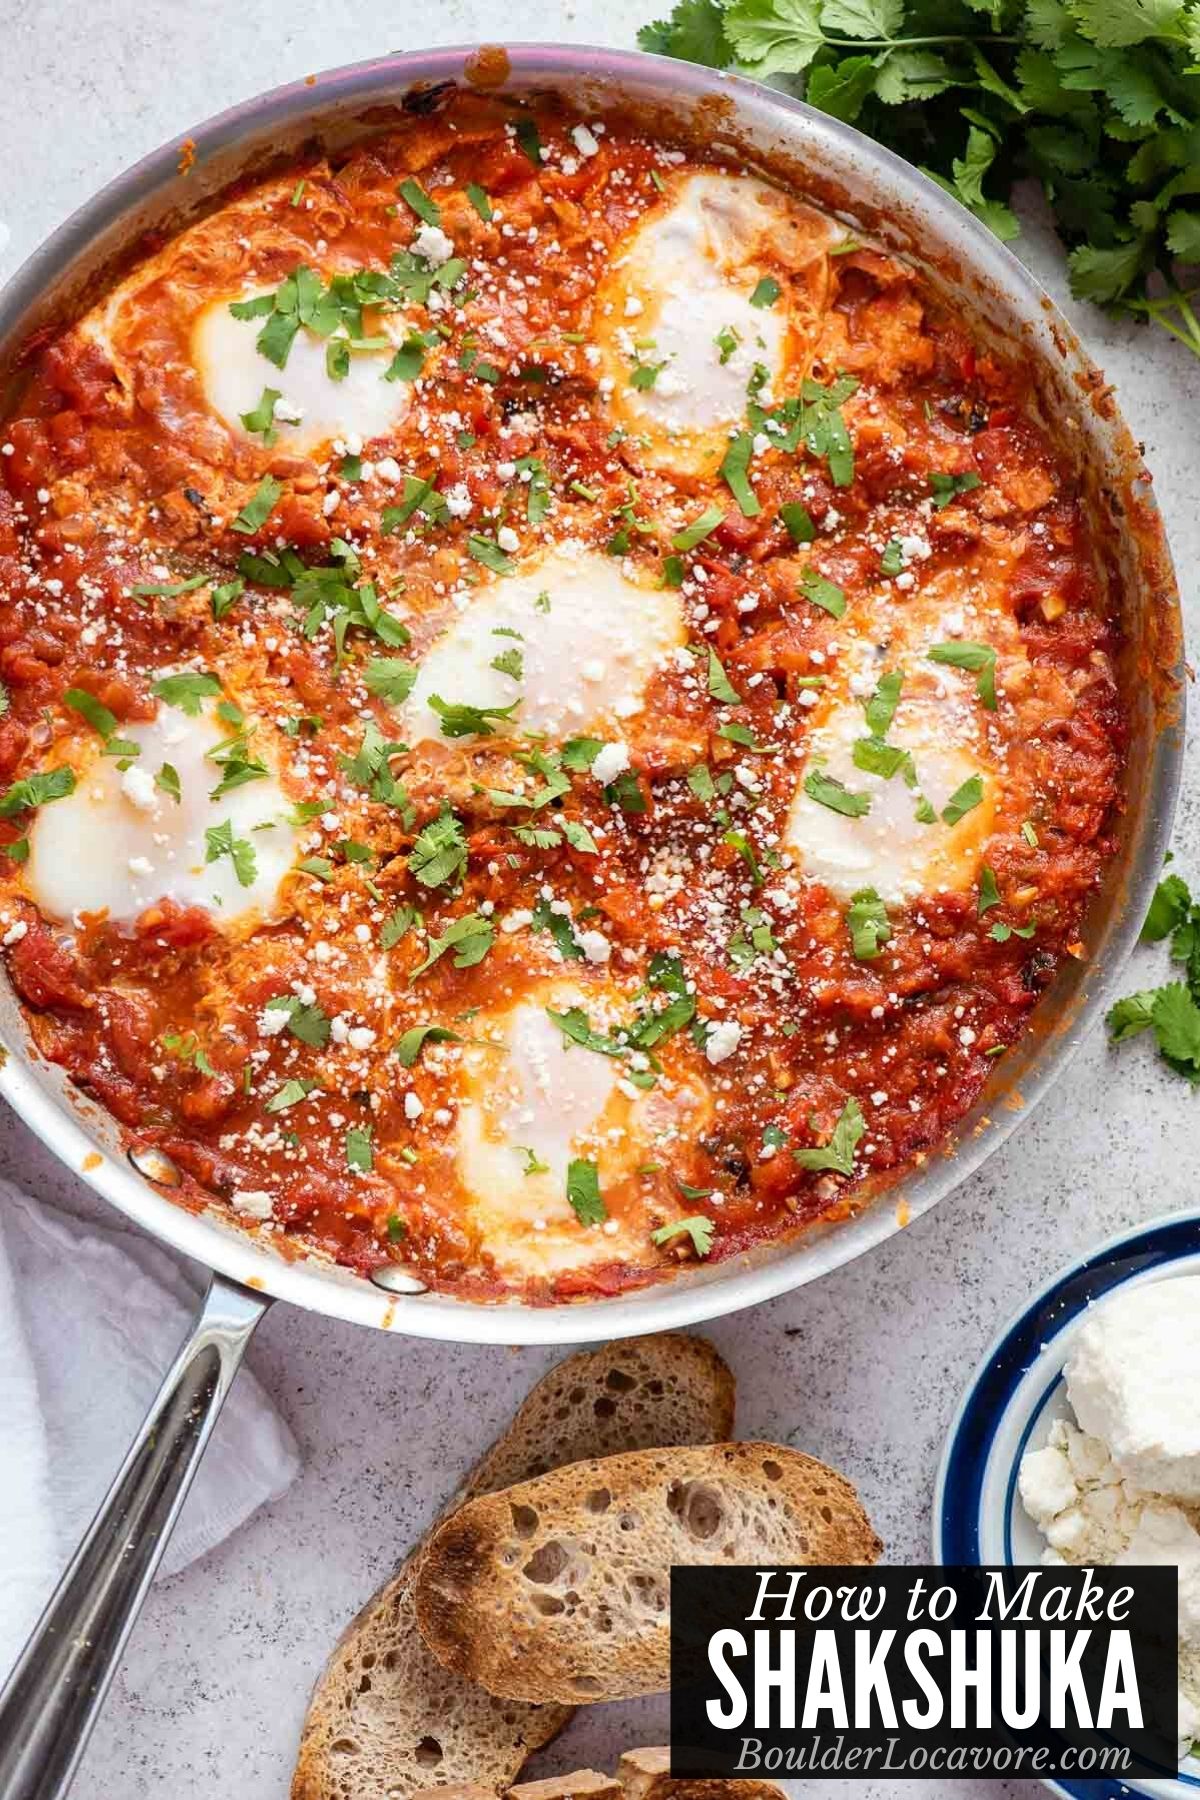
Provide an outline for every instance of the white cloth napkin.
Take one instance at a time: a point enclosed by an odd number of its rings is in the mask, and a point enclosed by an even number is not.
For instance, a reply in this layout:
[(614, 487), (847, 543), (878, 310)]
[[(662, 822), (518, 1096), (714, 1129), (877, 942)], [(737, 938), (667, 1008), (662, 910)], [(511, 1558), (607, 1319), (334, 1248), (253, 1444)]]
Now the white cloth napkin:
[[(36, 1203), (0, 1180), (0, 1677), (8, 1672), (121, 1462), (182, 1339), (198, 1298), (170, 1255), (127, 1230), (98, 1228)], [(263, 1504), (279, 1497), (295, 1478), (301, 1460), (292, 1434), (253, 1375), (243, 1368), (230, 1394), (163, 1561), (161, 1574), (173, 1574), (217, 1545)]]

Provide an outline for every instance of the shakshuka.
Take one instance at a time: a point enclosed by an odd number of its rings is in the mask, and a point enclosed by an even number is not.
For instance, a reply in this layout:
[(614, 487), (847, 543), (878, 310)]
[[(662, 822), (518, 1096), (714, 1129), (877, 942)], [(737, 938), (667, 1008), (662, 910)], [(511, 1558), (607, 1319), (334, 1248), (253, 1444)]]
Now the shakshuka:
[(1125, 715), (1111, 665), (1116, 642), (1075, 477), (1039, 417), (1028, 371), (986, 352), (906, 265), (757, 171), (605, 119), (467, 95), (371, 140), (338, 165), (311, 158), (229, 195), (197, 225), (157, 243), (86, 316), (31, 349), (17, 409), (0, 429), (0, 938), (37, 1050), (183, 1173), (182, 1204), (224, 1208), (269, 1241), (365, 1270), (393, 1261), (446, 1292), (548, 1301), (617, 1291), (848, 1212), (864, 1179), (916, 1163), (968, 1109), (1066, 955), (1113, 846)]

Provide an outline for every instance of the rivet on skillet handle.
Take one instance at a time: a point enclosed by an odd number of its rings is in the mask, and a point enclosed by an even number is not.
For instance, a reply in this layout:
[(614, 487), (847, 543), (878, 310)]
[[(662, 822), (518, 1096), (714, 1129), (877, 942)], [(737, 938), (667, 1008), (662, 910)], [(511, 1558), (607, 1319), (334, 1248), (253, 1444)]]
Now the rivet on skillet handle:
[(165, 1380), (132, 1448), (0, 1696), (0, 1800), (59, 1800), (66, 1794), (142, 1604), (249, 1339), (270, 1304), (269, 1297), (214, 1276), (193, 1327)]

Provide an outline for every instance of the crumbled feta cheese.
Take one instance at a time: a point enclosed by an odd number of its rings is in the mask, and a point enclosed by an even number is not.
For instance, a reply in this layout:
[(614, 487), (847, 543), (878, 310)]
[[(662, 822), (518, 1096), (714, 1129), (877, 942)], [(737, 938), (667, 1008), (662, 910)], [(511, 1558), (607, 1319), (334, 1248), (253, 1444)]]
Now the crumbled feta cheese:
[(434, 267), (440, 267), (450, 259), (454, 251), (454, 245), (449, 236), (438, 226), (423, 223), (411, 241), (411, 250)]
[(273, 1198), (266, 1190), (248, 1190), (234, 1189), (231, 1198), (234, 1209), (261, 1222), (270, 1219), (273, 1212)]
[(705, 1046), (705, 1056), (710, 1065), (717, 1065), (728, 1059), (737, 1050), (742, 1034), (742, 1027), (736, 1021), (724, 1020), (710, 1027)]
[(594, 779), (603, 785), (609, 785), (622, 773), (630, 767), (629, 747), (623, 741), (605, 743), (592, 762), (590, 771)]
[(121, 779), (121, 788), (126, 799), (140, 811), (152, 811), (156, 804), (156, 793), (154, 779), (150, 772), (134, 762), (123, 773)]

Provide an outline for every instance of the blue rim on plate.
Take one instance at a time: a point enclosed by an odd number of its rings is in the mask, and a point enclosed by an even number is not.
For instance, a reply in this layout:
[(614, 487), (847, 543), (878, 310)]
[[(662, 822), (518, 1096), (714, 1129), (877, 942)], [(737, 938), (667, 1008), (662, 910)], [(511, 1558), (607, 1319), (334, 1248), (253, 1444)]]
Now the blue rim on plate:
[[(1080, 1261), (1058, 1272), (999, 1333), (976, 1367), (951, 1424), (935, 1482), (932, 1526), (934, 1561), (948, 1565), (996, 1561), (1001, 1544), (1005, 1561), (1015, 1561), (1012, 1532), (1018, 1466), (1025, 1447), (1062, 1385), (1062, 1355), (1054, 1356), (1054, 1345), (1090, 1305), (1119, 1286), (1177, 1263), (1200, 1261), (1200, 1216), (1175, 1214), (1111, 1237)], [(1200, 1776), (1182, 1769), (1176, 1778), (1128, 1783), (1110, 1778), (1044, 1781), (1043, 1786), (1068, 1800), (1129, 1800), (1130, 1796), (1176, 1797), (1200, 1795)], [(1002, 1448), (1010, 1466), (1000, 1471), (1002, 1488), (989, 1465), (996, 1442), (1022, 1388), (1020, 1428)], [(1046, 1378), (1039, 1384), (1031, 1377), (1044, 1360)], [(996, 1521), (997, 1494), (1002, 1518)]]

